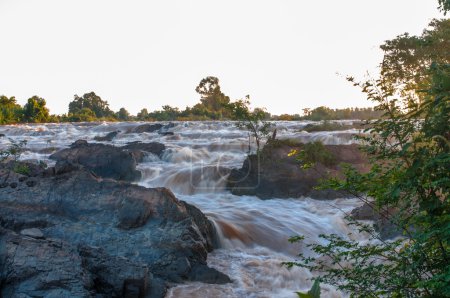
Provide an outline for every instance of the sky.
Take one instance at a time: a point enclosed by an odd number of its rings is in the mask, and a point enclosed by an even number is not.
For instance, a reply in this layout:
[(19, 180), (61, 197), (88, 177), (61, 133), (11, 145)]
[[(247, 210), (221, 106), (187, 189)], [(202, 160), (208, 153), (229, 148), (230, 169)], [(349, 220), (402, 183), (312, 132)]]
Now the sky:
[(289, 0), (167, 0), (163, 1), (67, 0), (0, 0), (0, 95), (14, 96), (23, 105), (29, 97), (36, 95), (45, 98), (52, 113), (66, 113), (73, 96), (93, 91), (107, 101), (113, 110), (124, 107), (134, 114), (143, 108), (154, 110), (168, 104), (183, 109), (200, 101), (194, 89), (203, 77), (214, 76), (219, 78), (222, 91), (232, 99), (239, 99), (249, 94), (253, 106), (264, 107), (273, 114), (300, 113), (303, 108), (312, 108), (323, 105), (335, 108), (354, 106), (363, 107), (371, 105), (359, 91), (344, 79), (348, 74), (362, 79), (366, 72), (376, 75), (382, 53), (378, 46), (383, 42), (405, 32), (420, 34), (432, 18), (443, 18), (437, 7), (437, 0), (331, 0), (311, 1)]

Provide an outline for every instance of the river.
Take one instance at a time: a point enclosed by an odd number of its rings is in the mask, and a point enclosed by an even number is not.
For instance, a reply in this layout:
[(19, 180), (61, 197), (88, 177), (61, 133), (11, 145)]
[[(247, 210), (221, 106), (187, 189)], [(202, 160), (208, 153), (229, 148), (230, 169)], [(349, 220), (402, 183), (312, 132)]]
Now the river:
[[(345, 236), (351, 231), (343, 219), (344, 214), (360, 204), (357, 200), (344, 198), (330, 201), (325, 201), (301, 198), (261, 200), (251, 196), (234, 196), (224, 189), (227, 172), (221, 170), (241, 166), (248, 151), (248, 132), (237, 129), (232, 122), (172, 122), (176, 125), (167, 129), (174, 135), (163, 135), (156, 133), (127, 134), (126, 131), (141, 123), (100, 123), (21, 125), (0, 126), (0, 133), (7, 136), (0, 138), (0, 148), (6, 148), (10, 138), (16, 141), (27, 139), (27, 150), (22, 154), (21, 159), (37, 159), (52, 164), (48, 157), (53, 149), (66, 147), (78, 139), (84, 139), (95, 143), (94, 136), (101, 136), (112, 131), (122, 131), (110, 144), (121, 145), (134, 141), (151, 142), (156, 141), (166, 145), (167, 149), (161, 158), (150, 154), (137, 168), (144, 174), (138, 184), (147, 187), (166, 187), (171, 189), (177, 197), (198, 207), (213, 221), (219, 234), (220, 247), (208, 255), (208, 264), (229, 275), (234, 283), (223, 285), (212, 285), (200, 283), (187, 283), (172, 287), (166, 297), (296, 297), (295, 291), (307, 291), (311, 286), (312, 272), (297, 267), (290, 270), (280, 265), (284, 261), (294, 260), (296, 255), (301, 251), (307, 254), (306, 248), (300, 244), (290, 244), (287, 240), (290, 236), (302, 234), (310, 241), (320, 241), (318, 234), (333, 233)], [(276, 122), (278, 138), (290, 138), (305, 142), (319, 140), (326, 144), (349, 144), (354, 142), (351, 135), (359, 131), (354, 130), (307, 133), (301, 129), (309, 122)], [(343, 294), (328, 286), (322, 285), (322, 297), (342, 297)]]

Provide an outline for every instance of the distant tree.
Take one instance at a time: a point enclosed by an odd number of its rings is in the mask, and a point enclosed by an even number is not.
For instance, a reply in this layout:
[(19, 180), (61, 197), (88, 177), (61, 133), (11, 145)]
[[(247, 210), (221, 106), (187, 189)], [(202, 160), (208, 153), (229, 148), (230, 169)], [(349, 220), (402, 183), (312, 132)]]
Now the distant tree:
[(329, 120), (333, 118), (333, 110), (329, 108), (324, 106), (320, 106), (320, 107), (310, 110), (309, 115), (305, 117), (306, 119), (311, 120), (317, 121), (320, 120)]
[(97, 119), (95, 113), (91, 110), (88, 108), (83, 108), (80, 110), (76, 110), (76, 113), (69, 113), (67, 117), (67, 121), (72, 122), (89, 122), (94, 121)]
[(261, 141), (269, 139), (272, 132), (271, 127), (274, 125), (266, 120), (271, 117), (267, 113), (264, 108), (256, 108), (252, 111), (249, 106), (250, 105), (249, 96), (247, 95), (245, 99), (238, 100), (234, 102), (227, 104), (227, 108), (230, 112), (230, 114), (233, 120), (237, 120), (236, 125), (240, 128), (248, 130), (250, 134), (254, 137), (256, 144), (257, 150), (257, 154), (261, 153), (260, 152), (261, 146)]
[(130, 114), (126, 109), (122, 107), (116, 114), (117, 119), (122, 121), (126, 121), (130, 120)]
[(137, 119), (141, 121), (144, 121), (148, 119), (149, 117), (149, 113), (147, 109), (145, 108), (143, 108), (137, 115)]
[(23, 112), (21, 107), (16, 101), (15, 97), (8, 97), (3, 95), (1, 96), (0, 97), (0, 124), (4, 124), (15, 123), (20, 122), (22, 117), (22, 112)]
[(84, 108), (87, 108), (94, 112), (95, 116), (98, 118), (106, 117), (110, 117), (115, 114), (110, 110), (108, 102), (101, 99), (101, 97), (92, 92), (84, 94), (81, 98), (76, 94), (73, 101), (69, 103), (69, 114), (76, 114)]
[(201, 103), (208, 112), (211, 118), (216, 119), (220, 119), (227, 116), (225, 106), (230, 102), (230, 98), (223, 93), (220, 88), (219, 80), (217, 77), (209, 76), (200, 81), (199, 85), (195, 89), (197, 93), (201, 94)]
[(24, 121), (28, 122), (41, 123), (47, 122), (49, 118), (49, 110), (46, 106), (46, 100), (37, 96), (32, 96), (34, 97), (29, 98), (26, 104), (24, 105), (23, 110), (23, 117)]

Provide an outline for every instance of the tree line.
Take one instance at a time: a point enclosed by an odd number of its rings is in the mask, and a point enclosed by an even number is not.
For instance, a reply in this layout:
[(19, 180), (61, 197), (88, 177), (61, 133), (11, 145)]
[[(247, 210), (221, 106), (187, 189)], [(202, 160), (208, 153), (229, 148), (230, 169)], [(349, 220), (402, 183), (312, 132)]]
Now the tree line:
[[(87, 93), (82, 96), (75, 95), (73, 100), (69, 104), (67, 114), (59, 115), (50, 114), (45, 99), (35, 96), (29, 98), (24, 106), (19, 105), (14, 97), (0, 96), (0, 124), (27, 123), (66, 122), (118, 121), (172, 121), (177, 120), (181, 121), (196, 120), (228, 120), (234, 118), (229, 107), (231, 103), (230, 98), (221, 91), (219, 79), (215, 77), (209, 76), (200, 81), (195, 91), (200, 95), (200, 102), (183, 110), (166, 104), (161, 109), (150, 112), (145, 107), (136, 115), (132, 115), (123, 107), (116, 112), (110, 109), (109, 103), (94, 92)], [(331, 109), (327, 107), (319, 107), (314, 109), (303, 109), (303, 117), (298, 114), (290, 115), (272, 115), (263, 109), (258, 110), (264, 120), (328, 120), (351, 119), (374, 119), (379, 117), (381, 113), (370, 108), (363, 108)]]

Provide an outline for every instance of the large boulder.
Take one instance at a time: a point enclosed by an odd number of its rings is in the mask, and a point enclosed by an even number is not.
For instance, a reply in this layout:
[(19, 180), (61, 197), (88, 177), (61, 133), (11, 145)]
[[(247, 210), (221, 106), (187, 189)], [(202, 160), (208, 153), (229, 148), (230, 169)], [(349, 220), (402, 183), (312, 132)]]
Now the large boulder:
[[(38, 187), (29, 187), (25, 181), (17, 180), (15, 188), (8, 187), (0, 188), (0, 297), (163, 297), (168, 284), (172, 282), (182, 282), (187, 280), (214, 283), (230, 282), (228, 276), (208, 267), (206, 261), (207, 255), (217, 244), (215, 228), (200, 210), (176, 198), (170, 190), (163, 188), (149, 189), (124, 182), (98, 178), (83, 167), (69, 167), (64, 171), (48, 170), (36, 177)], [(0, 179), (9, 183), (9, 176), (2, 172)]]
[(106, 141), (110, 142), (121, 132), (119, 131), (112, 131), (114, 132), (110, 132), (103, 136), (98, 136), (94, 137), (94, 140), (99, 141)]
[(155, 123), (151, 124), (143, 124), (130, 129), (130, 130), (127, 131), (127, 133), (144, 133), (144, 132), (148, 133), (155, 132), (159, 131), (163, 126), (163, 124), (159, 123)]
[(126, 145), (121, 147), (121, 149), (123, 149), (127, 150), (131, 152), (135, 158), (137, 162), (142, 162), (144, 158), (146, 153), (151, 153), (159, 157), (161, 157), (166, 148), (164, 144), (157, 142), (144, 143), (137, 141), (135, 142), (131, 142)]
[(106, 178), (111, 178), (116, 180), (133, 181), (137, 180), (141, 177), (141, 173), (136, 168), (136, 161), (131, 152), (109, 145), (94, 143), (88, 143), (83, 140), (79, 140), (74, 143), (70, 147), (57, 152), (51, 155), (50, 158), (59, 162), (76, 164), (84, 166), (98, 176)]
[(320, 180), (329, 177), (342, 176), (342, 172), (341, 163), (347, 163), (352, 165), (362, 171), (366, 171), (368, 167), (367, 159), (359, 149), (357, 145), (324, 145), (324, 148), (333, 156), (335, 163), (332, 165), (326, 165), (319, 162), (309, 169), (303, 169), (295, 157), (289, 154), (293, 149), (298, 150), (302, 150), (302, 144), (279, 141), (273, 141), (273, 143), (265, 146), (259, 155), (250, 155), (244, 162), (242, 168), (238, 169), (233, 169), (227, 179), (227, 187), (233, 194), (240, 195), (255, 195), (262, 199), (279, 198), (288, 198), (309, 197), (319, 199), (331, 199), (348, 196), (347, 194), (332, 190), (316, 190), (315, 187), (319, 185)]

